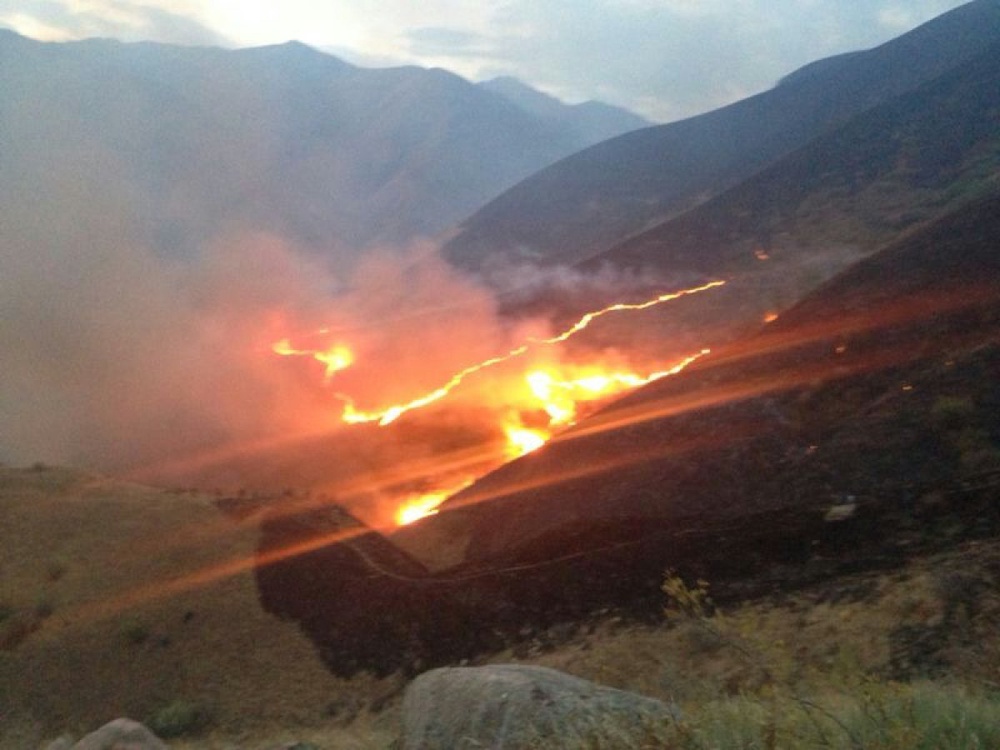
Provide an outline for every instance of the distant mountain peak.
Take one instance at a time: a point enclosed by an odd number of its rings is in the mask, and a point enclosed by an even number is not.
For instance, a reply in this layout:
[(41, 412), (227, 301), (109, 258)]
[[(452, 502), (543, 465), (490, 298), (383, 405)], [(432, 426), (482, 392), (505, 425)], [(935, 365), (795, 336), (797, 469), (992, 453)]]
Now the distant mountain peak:
[(269, 58), (299, 65), (322, 65), (327, 68), (352, 69), (356, 66), (330, 53), (311, 46), (298, 40), (289, 40), (284, 43), (239, 49), (235, 51), (238, 53)]
[(500, 94), (512, 100), (519, 100), (518, 104), (528, 104), (533, 103), (538, 106), (557, 107), (566, 106), (564, 102), (553, 96), (532, 87), (516, 77), (510, 76), (501, 76), (479, 83), (480, 87)]
[(532, 116), (556, 122), (573, 122), (581, 144), (591, 145), (631, 131), (650, 126), (651, 122), (626, 109), (604, 103), (590, 101), (580, 104), (568, 104), (553, 96), (537, 89), (513, 76), (501, 76), (476, 84), (480, 88), (503, 98)]

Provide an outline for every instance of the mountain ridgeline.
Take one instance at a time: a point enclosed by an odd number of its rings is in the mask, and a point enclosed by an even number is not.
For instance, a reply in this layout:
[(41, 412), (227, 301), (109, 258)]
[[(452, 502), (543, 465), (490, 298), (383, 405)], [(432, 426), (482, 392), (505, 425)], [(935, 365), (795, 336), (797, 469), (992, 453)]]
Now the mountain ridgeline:
[(683, 214), (615, 246), (579, 266), (589, 274), (609, 268), (662, 278), (726, 278), (726, 287), (690, 302), (681, 309), (664, 311), (647, 346), (664, 337), (686, 342), (686, 347), (711, 346), (737, 338), (795, 302), (813, 288), (887, 242), (996, 189), (1000, 164), (1000, 49), (1000, 42), (946, 73), (909, 92), (874, 107), (781, 158), (744, 181)]
[(481, 269), (527, 262), (541, 265), (578, 263), (683, 212), (751, 176), (788, 153), (850, 121), (853, 117), (929, 82), (982, 53), (1000, 40), (1000, 1), (975, 0), (876, 48), (816, 62), (788, 76), (773, 89), (714, 111), (682, 121), (630, 133), (592, 147), (552, 165), (492, 201), (467, 220), (446, 247), (447, 258), (463, 268)]
[(0, 191), (30, 191), (36, 196), (38, 210), (63, 213), (81, 209), (64, 199), (57, 174), (72, 174), (82, 190), (114, 195), (130, 240), (143, 242), (167, 255), (191, 255), (203, 244), (232, 229), (270, 232), (329, 256), (350, 255), (377, 243), (400, 243), (443, 231), (509, 186), (550, 163), (596, 141), (648, 123), (630, 113), (609, 107), (572, 107), (546, 97), (544, 108), (527, 102), (543, 96), (520, 84), (475, 85), (443, 70), (418, 68), (362, 69), (299, 43), (238, 50), (124, 43), (100, 39), (69, 43), (40, 43), (0, 29), (0, 150), (7, 162), (0, 178)]

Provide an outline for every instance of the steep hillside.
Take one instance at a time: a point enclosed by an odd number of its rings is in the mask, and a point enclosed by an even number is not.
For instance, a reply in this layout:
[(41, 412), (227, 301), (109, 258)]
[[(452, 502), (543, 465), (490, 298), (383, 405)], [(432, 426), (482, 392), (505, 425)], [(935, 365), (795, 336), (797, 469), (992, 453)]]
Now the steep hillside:
[(1000, 45), (994, 45), (981, 55), (913, 91), (871, 109), (781, 159), (759, 173), (692, 210), (599, 254), (580, 267), (589, 274), (627, 270), (643, 278), (726, 278), (726, 287), (664, 314), (643, 332), (653, 346), (657, 338), (690, 339), (690, 346), (713, 346), (739, 335), (794, 303), (812, 288), (895, 237), (994, 190), (1000, 182)]
[(707, 114), (626, 135), (598, 145), (547, 168), (500, 196), (463, 223), (459, 234), (446, 246), (449, 259), (466, 269), (513, 262), (576, 263), (697, 204), (748, 177), (790, 151), (856, 115), (932, 79), (976, 55), (1000, 39), (1000, 4), (995, 0), (975, 0), (877, 48), (812, 65), (786, 79), (774, 89)]
[(1000, 42), (978, 56), (913, 91), (879, 105), (781, 159), (759, 173), (683, 215), (628, 240), (591, 259), (585, 266), (596, 269), (605, 263), (618, 267), (672, 272), (685, 271), (711, 274), (751, 269), (762, 252), (776, 265), (790, 256), (804, 257), (835, 245), (867, 253), (919, 223), (948, 212), (970, 198), (996, 188), (1000, 176)]
[[(562, 434), (545, 447), (492, 473), (445, 503), (441, 513), (395, 532), (383, 543), (373, 533), (330, 550), (317, 550), (257, 572), (266, 608), (299, 621), (335, 671), (392, 670), (404, 662), (418, 668), (491, 650), (614, 606), (644, 617), (659, 612), (661, 572), (669, 567), (710, 579), (719, 598), (802, 585), (849, 571), (897, 565), (909, 555), (1000, 532), (996, 498), (1000, 480), (1000, 402), (995, 375), (1000, 367), (1000, 200), (996, 195), (958, 210), (837, 277), (763, 331), (700, 361), (678, 376), (650, 384)], [(280, 548), (293, 523), (281, 518), (266, 523), (263, 552)], [(353, 592), (322, 605), (309, 591)], [(303, 526), (315, 525), (331, 513), (316, 507)]]
[(261, 611), (251, 573), (256, 537), (256, 527), (220, 512), (215, 498), (197, 493), (171, 492), (122, 482), (83, 471), (37, 465), (24, 468), (0, 467), (0, 705), (0, 749), (38, 748), (66, 731), (77, 737), (120, 715), (148, 721), (173, 714), (174, 729), (186, 722), (188, 730), (209, 726), (242, 739), (292, 723), (304, 727), (328, 726), (338, 709), (349, 713), (395, 686), (363, 678), (349, 685), (330, 676), (298, 629)]
[[(498, 470), (450, 502), (465, 509), (449, 514), (477, 520), (465, 554), (477, 560), (509, 555), (513, 548), (529, 549), (557, 526), (623, 524), (656, 517), (669, 524), (703, 524), (781, 509), (797, 512), (824, 510), (840, 496), (850, 495), (880, 504), (915, 503), (925, 492), (955, 490), (967, 475), (1000, 470), (1000, 428), (996, 382), (988, 376), (1000, 358), (1000, 200), (994, 193), (884, 250), (836, 277), (757, 334), (711, 355), (677, 377), (650, 384), (570, 430), (541, 451)], [(955, 425), (942, 415), (953, 400), (962, 402)], [(963, 448), (951, 429), (970, 429)]]
[(60, 213), (81, 210), (59, 192), (66, 186), (56, 175), (72, 174), (80, 198), (91, 192), (120, 195), (121, 224), (134, 227), (141, 240), (168, 254), (191, 254), (205, 241), (232, 229), (273, 232), (323, 251), (352, 251), (373, 243), (396, 242), (441, 231), (520, 179), (593, 141), (575, 128), (579, 118), (540, 116), (445, 71), (414, 68), (360, 69), (298, 43), (236, 51), (95, 40), (72, 43), (38, 43), (0, 29), (0, 149), (6, 156), (0, 190), (31, 190), (39, 210)]

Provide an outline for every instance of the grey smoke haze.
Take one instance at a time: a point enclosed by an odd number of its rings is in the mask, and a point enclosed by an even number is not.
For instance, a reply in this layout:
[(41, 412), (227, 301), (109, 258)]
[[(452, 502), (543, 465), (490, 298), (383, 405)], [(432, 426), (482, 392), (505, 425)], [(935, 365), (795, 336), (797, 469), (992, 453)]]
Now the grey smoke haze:
[(3, 242), (0, 246), (0, 355), (4, 364), (0, 393), (0, 456), (6, 461), (54, 461), (116, 469), (225, 442), (306, 428), (304, 407), (311, 394), (286, 373), (258, 367), (275, 317), (318, 319), (324, 307), (324, 276), (273, 237), (238, 238), (209, 249), (198, 266), (171, 265), (151, 253), (131, 231), (121, 207), (128, 197), (115, 195), (100, 155), (61, 154), (57, 161), (59, 180), (46, 179), (45, 197), (58, 190), (57, 213), (30, 182), (0, 200)]
[[(138, 175), (129, 155), (144, 144), (128, 126), (140, 109), (131, 98), (104, 101), (81, 89), (73, 100), (27, 95), (5, 113), (3, 178), (0, 189), (0, 461), (19, 464), (42, 461), (122, 472), (338, 429), (342, 390), (367, 409), (415, 397), (446, 382), (456, 371), (518, 344), (526, 331), (501, 321), (494, 296), (442, 263), (433, 244), (417, 244), (404, 250), (370, 250), (355, 268), (334, 273), (318, 259), (336, 255), (275, 231), (265, 232), (235, 211), (221, 227), (215, 216), (220, 206), (254, 200), (257, 175), (264, 173), (273, 148), (266, 136), (253, 126), (233, 133), (197, 130), (190, 144), (203, 148), (203, 158), (162, 159), (162, 172)], [(279, 359), (270, 346), (286, 336), (302, 348), (334, 344), (339, 336), (356, 352), (356, 364), (325, 386), (320, 364), (307, 358)], [(172, 216), (186, 229), (188, 252), (165, 254), (149, 226), (169, 226)], [(104, 104), (116, 107), (113, 133), (84, 127), (87, 113)], [(519, 322), (535, 333), (546, 333), (545, 321)], [(320, 327), (330, 329), (325, 338), (313, 336)], [(232, 91), (234, 107), (243, 101)]]
[(129, 221), (132, 196), (123, 188), (110, 152), (74, 150), (43, 152), (29, 149), (9, 163), (23, 178), (0, 189), (0, 420), (0, 461), (16, 463), (43, 461), (125, 471), (221, 449), (315, 433), (337, 427), (341, 405), (322, 381), (322, 367), (308, 358), (281, 359), (270, 350), (274, 342), (288, 335), (314, 347), (313, 332), (328, 326), (330, 342), (340, 336), (354, 348), (359, 362), (335, 384), (373, 405), (441, 384), (455, 369), (508, 343), (496, 316), (492, 296), (443, 265), (430, 245), (404, 252), (373, 252), (348, 279), (336, 278), (312, 256), (283, 239), (236, 228), (188, 260), (167, 260), (150, 250)]
[[(414, 69), (364, 71), (313, 49), (293, 44), (239, 51), (162, 45), (120, 44), (110, 40), (43, 44), (0, 29), (0, 147), (5, 159), (0, 181), (13, 182), (15, 166), (29, 174), (34, 167), (59, 180), (60, 156), (80, 150), (99, 152), (100, 183), (115, 191), (122, 217), (131, 217), (137, 237), (163, 254), (193, 256), (202, 245), (237, 227), (275, 233), (328, 258), (347, 260), (372, 246), (397, 245), (445, 231), (512, 184), (560, 158), (604, 138), (644, 124), (636, 117), (606, 108), (582, 110), (554, 103), (542, 114), (529, 111), (515, 101), (444, 72)], [(58, 193), (37, 180), (38, 198), (52, 202)]]

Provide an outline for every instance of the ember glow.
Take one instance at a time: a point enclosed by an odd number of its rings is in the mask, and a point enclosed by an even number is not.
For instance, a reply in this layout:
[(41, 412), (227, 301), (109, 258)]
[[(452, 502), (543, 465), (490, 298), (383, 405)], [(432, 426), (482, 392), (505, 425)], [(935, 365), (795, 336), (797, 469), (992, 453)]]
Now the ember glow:
[(615, 303), (599, 310), (586, 313), (572, 326), (562, 333), (547, 339), (535, 340), (535, 343), (555, 344), (565, 341), (574, 335), (587, 328), (593, 321), (610, 313), (630, 311), (640, 311), (687, 296), (707, 291), (717, 287), (723, 286), (726, 282), (722, 280), (716, 280), (700, 286), (669, 293), (665, 293), (641, 303)]
[(451, 493), (440, 491), (421, 495), (407, 501), (401, 506), (396, 515), (396, 521), (399, 526), (407, 525), (437, 512), (437, 508)]
[[(522, 356), (529, 352), (535, 346), (553, 345), (564, 342), (585, 329), (596, 319), (613, 312), (634, 311), (644, 310), (685, 296), (699, 293), (724, 285), (725, 281), (717, 280), (697, 287), (663, 294), (641, 303), (618, 303), (585, 314), (578, 321), (561, 333), (549, 338), (534, 338), (504, 354), (481, 361), (459, 371), (440, 387), (406, 402), (371, 410), (358, 409), (352, 397), (338, 392), (337, 397), (345, 403), (342, 419), (347, 424), (358, 424), (376, 422), (381, 426), (389, 425), (406, 412), (425, 407), (444, 398), (471, 376), (484, 370)], [(354, 360), (349, 348), (339, 345), (324, 351), (295, 349), (287, 338), (274, 345), (275, 353), (283, 355), (309, 355), (326, 365), (325, 373), (328, 377), (351, 364)], [(644, 378), (629, 375), (635, 380), (631, 387), (649, 382), (656, 376)]]
[(551, 438), (551, 433), (548, 429), (526, 427), (522, 424), (519, 415), (513, 415), (505, 421), (503, 428), (507, 444), (504, 455), (510, 460), (518, 458), (539, 448)]
[(458, 483), (450, 485), (446, 488), (409, 496), (401, 504), (396, 512), (395, 521), (398, 526), (407, 525), (438, 512), (438, 508), (447, 498), (472, 484), (475, 479), (470, 477), (465, 479)]
[(354, 354), (347, 346), (340, 344), (333, 345), (324, 350), (308, 349), (297, 349), (292, 346), (290, 340), (286, 338), (274, 344), (271, 349), (277, 354), (284, 356), (310, 356), (324, 365), (324, 377), (328, 380), (336, 373), (349, 367), (354, 361)]
[[(360, 408), (352, 394), (337, 390), (333, 395), (343, 403), (341, 422), (350, 425), (374, 423), (384, 427), (392, 424), (405, 414), (440, 403), (476, 376), (480, 376), (485, 410), (495, 418), (495, 428), (503, 437), (503, 449), (498, 452), (495, 466), (539, 449), (560, 429), (577, 423), (582, 405), (599, 403), (604, 399), (679, 372), (709, 351), (706, 349), (686, 357), (666, 368), (641, 371), (626, 363), (620, 353), (573, 354), (573, 359), (584, 357), (587, 361), (562, 361), (566, 354), (554, 351), (556, 347), (589, 327), (595, 320), (612, 313), (638, 311), (722, 286), (725, 281), (713, 281), (700, 286), (663, 294), (640, 303), (617, 303), (585, 314), (564, 330), (552, 336), (526, 336), (520, 344), (499, 355), (490, 357), (458, 370), (438, 386), (411, 399), (373, 409)], [(408, 494), (398, 501), (393, 521), (400, 526), (432, 514), (445, 499), (474, 481), (465, 477), (457, 487), (453, 477), (441, 481), (445, 489), (433, 488), (420, 494)], [(286, 337), (273, 346), (273, 352), (285, 356), (307, 356), (323, 364), (326, 382), (338, 380), (337, 374), (355, 364), (351, 344), (340, 342), (326, 348), (298, 348)], [(472, 386), (461, 389), (465, 405), (479, 392)]]

